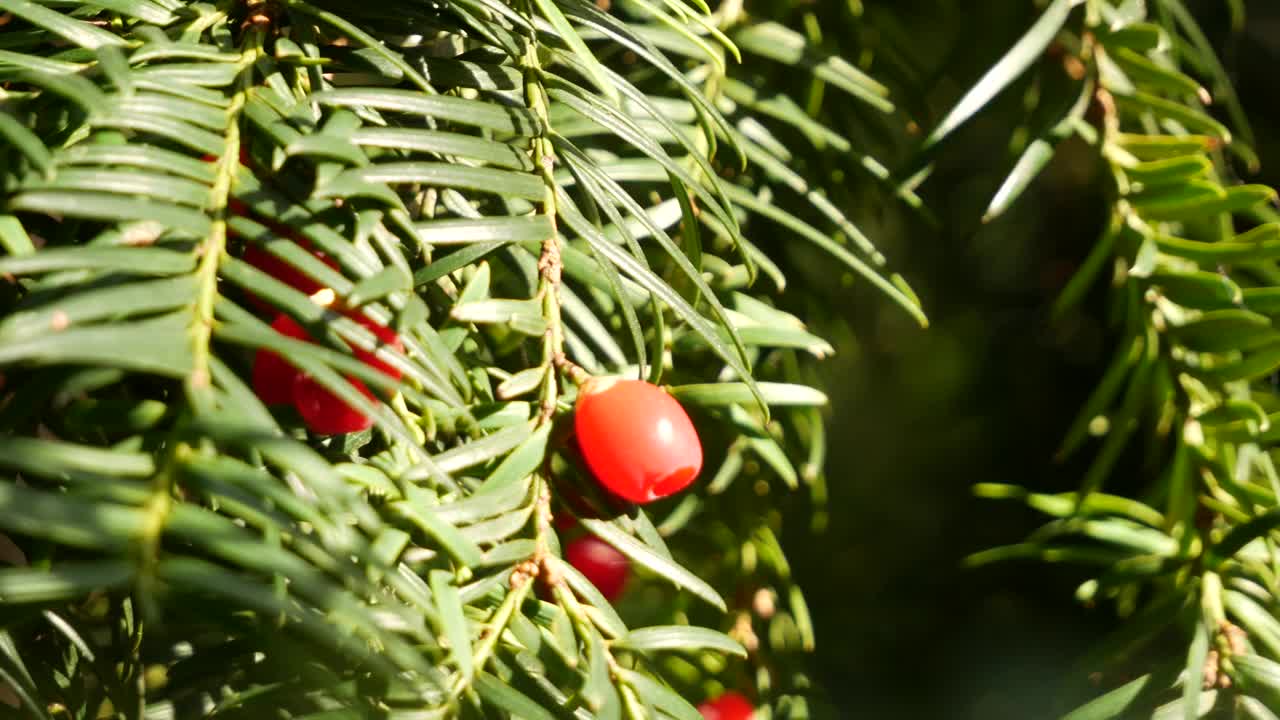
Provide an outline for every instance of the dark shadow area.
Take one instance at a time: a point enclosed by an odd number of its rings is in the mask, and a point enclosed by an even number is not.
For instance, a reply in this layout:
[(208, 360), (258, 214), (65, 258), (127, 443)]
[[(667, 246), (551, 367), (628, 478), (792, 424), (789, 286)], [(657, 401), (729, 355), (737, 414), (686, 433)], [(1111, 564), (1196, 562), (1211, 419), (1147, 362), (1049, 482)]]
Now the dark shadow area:
[[(1089, 697), (1087, 679), (1072, 664), (1114, 624), (1112, 607), (1083, 608), (1072, 597), (1086, 572), (1028, 562), (967, 571), (961, 559), (976, 550), (1019, 541), (1043, 519), (1019, 505), (975, 499), (970, 490), (978, 482), (1016, 483), (1050, 491), (1073, 490), (1097, 447), (1095, 442), (1064, 464), (1053, 461), (1059, 441), (1114, 350), (1105, 322), (1104, 288), (1097, 288), (1084, 308), (1053, 324), (1048, 307), (1097, 237), (1106, 215), (1094, 150), (1077, 141), (1063, 145), (1050, 168), (1004, 218), (985, 226), (972, 212), (985, 206), (1012, 164), (1007, 143), (1024, 87), (1016, 86), (945, 148), (921, 193), (938, 218), (934, 226), (899, 206), (866, 207), (854, 215), (921, 295), (934, 326), (925, 332), (865, 285), (835, 276), (819, 256), (799, 247), (791, 253), (798, 282), (809, 283), (845, 314), (818, 330), (841, 351), (821, 368), (833, 397), (828, 472), (832, 523), (823, 534), (805, 532), (807, 507), (791, 514), (785, 543), (811, 606), (820, 641), (815, 664), (826, 690), (844, 717), (1008, 720), (1057, 717)], [(1280, 107), (1271, 80), (1280, 50), (1280, 5), (1250, 1), (1246, 30), (1232, 36), (1224, 2), (1192, 3), (1228, 65), (1253, 122), (1264, 170), (1246, 182), (1280, 183)], [(929, 16), (936, 3), (908, 2), (920, 14), (909, 34), (927, 40), (934, 22), (968, 22), (977, 34), (949, 31), (955, 37), (982, 37), (978, 45), (940, 50), (931, 122), (1027, 27), (1036, 9), (1009, 19), (976, 13)], [(1111, 489), (1146, 481), (1140, 448), (1120, 462)]]

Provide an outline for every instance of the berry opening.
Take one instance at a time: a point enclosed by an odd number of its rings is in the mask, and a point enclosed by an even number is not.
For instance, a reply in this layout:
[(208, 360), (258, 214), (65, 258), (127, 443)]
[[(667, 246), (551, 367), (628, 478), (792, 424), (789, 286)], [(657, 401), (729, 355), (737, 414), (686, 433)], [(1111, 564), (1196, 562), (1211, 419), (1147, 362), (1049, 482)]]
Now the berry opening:
[(674, 494), (684, 489), (692, 483), (699, 472), (699, 468), (690, 466), (677, 469), (652, 485), (651, 499), (654, 500)]

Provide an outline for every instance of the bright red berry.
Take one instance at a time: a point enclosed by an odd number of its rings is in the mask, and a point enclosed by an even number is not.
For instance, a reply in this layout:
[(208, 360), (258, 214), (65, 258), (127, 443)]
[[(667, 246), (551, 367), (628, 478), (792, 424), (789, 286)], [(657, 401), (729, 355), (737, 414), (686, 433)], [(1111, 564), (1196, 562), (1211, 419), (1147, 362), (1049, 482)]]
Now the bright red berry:
[(586, 536), (568, 544), (564, 551), (566, 561), (584, 575), (600, 592), (605, 598), (611, 602), (621, 595), (629, 574), (629, 560), (619, 551), (609, 544), (593, 536)]
[(749, 720), (753, 717), (755, 709), (749, 700), (737, 692), (730, 691), (723, 694), (714, 700), (706, 702), (698, 706), (698, 710), (706, 720)]
[[(293, 386), (299, 371), (274, 352), (260, 349), (256, 354), (252, 371), (252, 386), (255, 392), (264, 403), (270, 405), (287, 404), (293, 402)], [(287, 315), (280, 314), (270, 326), (278, 332), (292, 338), (306, 340), (311, 339), (305, 329)]]
[(609, 491), (631, 502), (645, 503), (676, 493), (691, 484), (701, 469), (702, 451), (699, 439), (690, 419), (678, 402), (658, 386), (638, 380), (621, 380), (610, 378), (591, 378), (579, 390), (574, 424), (578, 445), (586, 463), (597, 480)]

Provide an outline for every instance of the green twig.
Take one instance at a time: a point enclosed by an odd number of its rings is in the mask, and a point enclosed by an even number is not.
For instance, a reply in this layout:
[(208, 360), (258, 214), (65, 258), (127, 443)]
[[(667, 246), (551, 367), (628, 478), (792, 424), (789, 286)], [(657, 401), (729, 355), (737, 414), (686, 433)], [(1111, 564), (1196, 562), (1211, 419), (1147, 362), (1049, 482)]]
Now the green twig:
[(201, 258), (196, 271), (197, 291), (193, 320), (189, 330), (193, 359), (192, 370), (185, 381), (187, 399), (198, 412), (210, 410), (212, 405), (210, 359), (210, 348), (214, 319), (214, 308), (218, 295), (218, 270), (226, 250), (228, 205), (240, 156), (241, 140), (239, 120), (251, 84), (253, 61), (263, 53), (263, 36), (260, 29), (251, 27), (245, 39), (250, 48), (245, 50), (238, 91), (232, 96), (227, 112), (228, 118), (221, 157), (217, 159), (215, 178), (211, 191), (210, 206), (213, 218), (209, 234), (200, 248)]

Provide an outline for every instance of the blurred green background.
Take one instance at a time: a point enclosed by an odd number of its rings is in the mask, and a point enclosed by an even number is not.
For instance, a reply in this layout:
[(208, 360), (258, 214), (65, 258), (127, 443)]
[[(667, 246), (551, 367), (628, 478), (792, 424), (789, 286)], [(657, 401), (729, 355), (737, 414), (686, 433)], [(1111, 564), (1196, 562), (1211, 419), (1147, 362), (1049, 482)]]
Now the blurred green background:
[[(1055, 718), (1087, 697), (1088, 684), (1068, 685), (1073, 662), (1113, 624), (1111, 607), (1081, 608), (1071, 596), (1083, 573), (1029, 563), (968, 571), (959, 566), (966, 553), (1020, 540), (1040, 519), (1020, 506), (974, 499), (969, 488), (976, 482), (1021, 483), (1048, 490), (1073, 489), (1094, 447), (1063, 465), (1053, 461), (1054, 450), (1113, 350), (1104, 318), (1104, 287), (1079, 312), (1053, 324), (1047, 307), (1097, 237), (1106, 213), (1092, 149), (1077, 141), (1065, 144), (1046, 173), (1002, 220), (983, 226), (979, 216), (1013, 162), (1008, 140), (1017, 132), (1028, 82), (1012, 87), (947, 146), (920, 192), (937, 217), (931, 224), (867, 181), (850, 184), (855, 217), (920, 293), (934, 326), (925, 332), (868, 288), (831, 274), (829, 264), (795, 244), (780, 243), (800, 272), (792, 278), (818, 289), (795, 309), (840, 350), (820, 368), (832, 396), (828, 477), (832, 523), (821, 535), (806, 531), (808, 504), (795, 502), (783, 540), (813, 612), (819, 640), (815, 666), (829, 699), (845, 718)], [(926, 131), (1035, 19), (1038, 8), (1024, 0), (992, 2), (887, 0), (862, 4), (872, 30), (858, 40), (861, 47), (910, 53), (927, 101), (912, 111)], [(1232, 33), (1226, 0), (1190, 3), (1219, 48), (1253, 122), (1264, 171), (1248, 181), (1280, 184), (1280, 111), (1272, 81), (1280, 54), (1280, 3), (1248, 1), (1245, 31)], [(1119, 468), (1110, 487), (1133, 487), (1144, 482), (1142, 457), (1129, 457)], [(863, 135), (860, 146), (894, 147)]]

